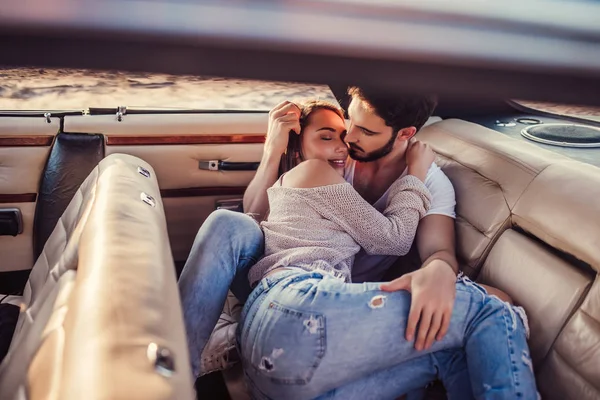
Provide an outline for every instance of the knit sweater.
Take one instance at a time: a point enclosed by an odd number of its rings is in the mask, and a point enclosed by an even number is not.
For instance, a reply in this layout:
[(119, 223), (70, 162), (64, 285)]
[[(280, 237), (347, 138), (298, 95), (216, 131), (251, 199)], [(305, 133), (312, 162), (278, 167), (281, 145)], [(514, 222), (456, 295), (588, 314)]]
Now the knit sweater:
[(253, 286), (272, 270), (279, 267), (297, 267), (310, 271), (317, 270), (331, 274), (351, 283), (351, 273), (354, 257), (362, 247), (368, 254), (395, 255), (405, 255), (411, 248), (419, 221), (429, 209), (431, 196), (423, 182), (410, 174), (395, 181), (390, 188), (387, 205), (382, 215), (361, 197), (348, 182), (311, 188), (293, 188), (281, 186), (281, 179), (267, 190), (270, 212), (267, 220), (261, 223), (265, 239), (265, 255), (249, 270), (249, 282)]

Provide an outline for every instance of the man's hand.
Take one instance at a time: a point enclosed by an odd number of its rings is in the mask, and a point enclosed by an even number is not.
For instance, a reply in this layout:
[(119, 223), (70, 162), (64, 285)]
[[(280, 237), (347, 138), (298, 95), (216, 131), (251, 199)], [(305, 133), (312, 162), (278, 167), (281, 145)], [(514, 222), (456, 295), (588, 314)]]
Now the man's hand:
[(435, 159), (435, 154), (428, 144), (416, 140), (413, 138), (410, 139), (406, 153), (406, 161), (408, 170), (407, 173), (416, 177), (423, 181), (426, 179), (427, 173)]
[(285, 101), (274, 107), (269, 113), (269, 118), (267, 135), (265, 143), (265, 152), (270, 154), (279, 156), (285, 152), (288, 144), (289, 134), (292, 131), (299, 135), (301, 130), (299, 118), (300, 119), (301, 112), (297, 105), (289, 101)]
[(441, 340), (449, 328), (456, 292), (455, 286), (456, 276), (450, 265), (439, 259), (434, 259), (425, 266), (414, 272), (405, 275), (381, 286), (381, 290), (389, 292), (400, 290), (408, 290), (412, 295), (411, 304), (406, 333), (406, 340), (411, 341), (415, 336), (417, 323), (419, 327), (414, 346), (418, 350), (428, 349), (432, 344), (434, 340)]

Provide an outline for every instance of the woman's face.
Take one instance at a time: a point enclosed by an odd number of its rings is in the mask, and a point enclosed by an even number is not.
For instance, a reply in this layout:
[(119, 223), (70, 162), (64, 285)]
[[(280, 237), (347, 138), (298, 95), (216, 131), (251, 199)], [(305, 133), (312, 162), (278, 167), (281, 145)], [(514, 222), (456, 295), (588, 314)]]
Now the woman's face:
[(336, 113), (330, 110), (324, 109), (318, 109), (309, 115), (307, 124), (302, 132), (301, 139), (302, 152), (305, 160), (312, 159), (318, 159), (326, 161), (343, 176), (345, 163), (348, 155), (348, 148), (343, 140), (346, 133), (345, 121)]

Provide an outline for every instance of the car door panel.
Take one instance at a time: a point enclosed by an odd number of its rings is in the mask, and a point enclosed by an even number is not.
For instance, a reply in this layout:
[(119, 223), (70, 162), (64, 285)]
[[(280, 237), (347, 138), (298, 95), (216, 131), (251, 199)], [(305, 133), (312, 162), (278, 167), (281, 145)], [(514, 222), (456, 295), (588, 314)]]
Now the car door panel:
[(237, 113), (168, 114), (136, 114), (124, 115), (119, 122), (116, 116), (109, 115), (65, 117), (64, 128), (66, 132), (101, 133), (105, 138), (105, 155), (123, 153), (138, 157), (153, 166), (161, 190), (173, 256), (178, 263), (184, 262), (190, 250), (197, 232), (202, 223), (221, 201), (241, 199), (245, 190), (255, 173), (251, 165), (244, 165), (245, 170), (218, 170), (219, 161), (224, 162), (235, 168), (243, 164), (256, 164), (261, 160), (268, 119), (267, 113)]
[(33, 228), (37, 198), (41, 179), (53, 140), (60, 127), (60, 122), (59, 118), (25, 117), (0, 117), (0, 209), (16, 208), (20, 210), (22, 221), (23, 231), (16, 236), (0, 235), (0, 272), (23, 270), (32, 268), (34, 262), (33, 241)]

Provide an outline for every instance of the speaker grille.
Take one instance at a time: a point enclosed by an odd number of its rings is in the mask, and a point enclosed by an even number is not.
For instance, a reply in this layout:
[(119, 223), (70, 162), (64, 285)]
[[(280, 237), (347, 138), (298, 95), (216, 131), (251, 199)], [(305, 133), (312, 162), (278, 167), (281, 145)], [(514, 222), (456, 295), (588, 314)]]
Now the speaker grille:
[(600, 147), (600, 129), (588, 126), (572, 124), (543, 124), (530, 126), (522, 130), (521, 133), (527, 139), (547, 144), (565, 147)]

